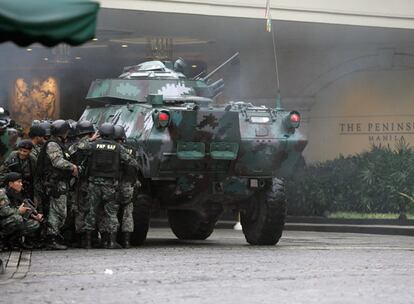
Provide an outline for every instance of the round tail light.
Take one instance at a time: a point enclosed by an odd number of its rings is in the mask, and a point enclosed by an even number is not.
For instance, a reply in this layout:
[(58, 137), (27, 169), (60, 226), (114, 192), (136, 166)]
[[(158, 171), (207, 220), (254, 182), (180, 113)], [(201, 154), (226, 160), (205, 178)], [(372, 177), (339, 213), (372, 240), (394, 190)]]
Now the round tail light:
[(290, 112), (289, 117), (288, 119), (291, 127), (294, 128), (298, 128), (300, 124), (301, 121), (301, 117), (299, 113), (295, 111), (291, 111), (293, 112)]

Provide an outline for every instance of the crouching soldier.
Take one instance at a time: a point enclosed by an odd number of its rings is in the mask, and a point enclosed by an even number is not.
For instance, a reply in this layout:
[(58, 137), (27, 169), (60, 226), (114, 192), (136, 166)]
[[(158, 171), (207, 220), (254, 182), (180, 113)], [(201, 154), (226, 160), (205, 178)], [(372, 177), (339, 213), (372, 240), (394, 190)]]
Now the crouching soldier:
[[(89, 151), (90, 155), (88, 159), (88, 173), (89, 179), (87, 203), (89, 204), (85, 219), (85, 232), (89, 241), (90, 235), (97, 225), (102, 237), (104, 248), (113, 249), (118, 249), (122, 247), (116, 242), (117, 232), (119, 224), (117, 216), (119, 208), (119, 204), (116, 199), (116, 192), (119, 182), (121, 163), (134, 162), (122, 146), (113, 140), (114, 136), (114, 126), (110, 123), (103, 123), (98, 130), (101, 138), (92, 143)], [(98, 221), (97, 216), (101, 212), (102, 218)]]
[(0, 167), (0, 179), (4, 180), (4, 176), (9, 172), (16, 172), (22, 175), (23, 188), (22, 192), (23, 192), (25, 196), (33, 200), (34, 190), (33, 186), (36, 160), (31, 154), (33, 146), (32, 142), (29, 140), (21, 140), (17, 146), (18, 150), (11, 153)]
[[(32, 206), (24, 204), (24, 199), (20, 200), (16, 199), (21, 192), (23, 187), (21, 174), (15, 172), (11, 172), (6, 175), (5, 180), (7, 184), (6, 189), (2, 188), (0, 190), (0, 229), (4, 243), (10, 247), (16, 247), (31, 248), (31, 246), (26, 246), (22, 241), (22, 236), (29, 238), (33, 238), (40, 227), (40, 223), (43, 219), (43, 215), (39, 213)], [(12, 194), (14, 199), (8, 197), (7, 193)]]

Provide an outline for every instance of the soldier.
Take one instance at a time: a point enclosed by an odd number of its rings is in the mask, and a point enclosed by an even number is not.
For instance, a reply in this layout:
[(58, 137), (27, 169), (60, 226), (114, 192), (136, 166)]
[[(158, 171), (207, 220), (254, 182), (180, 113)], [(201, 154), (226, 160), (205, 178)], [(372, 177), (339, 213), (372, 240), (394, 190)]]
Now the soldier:
[(17, 172), (21, 174), (23, 179), (23, 194), (24, 196), (33, 200), (34, 192), (34, 177), (36, 160), (31, 154), (33, 146), (32, 142), (29, 140), (21, 140), (17, 145), (18, 150), (11, 153), (0, 167), (0, 179), (4, 179), (5, 174), (9, 172)]
[(117, 216), (119, 205), (116, 199), (116, 192), (119, 181), (120, 171), (120, 167), (122, 163), (134, 162), (123, 147), (113, 140), (114, 130), (114, 126), (110, 123), (103, 123), (98, 130), (101, 138), (92, 143), (88, 160), (88, 171), (89, 181), (87, 201), (89, 205), (85, 220), (85, 238), (90, 241), (92, 231), (96, 229), (97, 219), (98, 212), (102, 211), (102, 219), (98, 222), (99, 231), (101, 232), (104, 248), (113, 249), (118, 249), (122, 247), (116, 241), (116, 237), (119, 224)]
[(81, 235), (81, 242), (80, 246), (84, 248), (91, 248), (91, 243), (84, 231), (84, 224), (86, 209), (86, 203), (85, 199), (88, 191), (88, 180), (85, 166), (88, 154), (87, 154), (92, 142), (96, 140), (98, 136), (92, 123), (88, 121), (79, 121), (76, 126), (76, 130), (79, 140), (71, 146), (69, 148), (69, 153), (72, 161), (81, 169), (81, 173), (78, 179), (73, 194), (73, 206), (74, 224), (76, 233)]
[(48, 210), (46, 218), (46, 227), (47, 247), (50, 249), (63, 250), (68, 247), (59, 243), (58, 238), (60, 231), (64, 224), (67, 214), (67, 196), (69, 189), (69, 180), (71, 176), (78, 177), (78, 167), (69, 161), (69, 156), (64, 145), (65, 140), (69, 131), (69, 124), (63, 120), (55, 120), (51, 126), (51, 131), (52, 137), (43, 146), (38, 158), (37, 167), (37, 183), (44, 186), (44, 198), (48, 198)]
[(35, 159), (37, 162), (37, 158), (42, 146), (45, 142), (46, 130), (43, 128), (38, 124), (31, 126), (31, 127), (29, 131), (29, 136), (33, 145), (33, 150), (32, 148), (31, 154)]
[[(133, 202), (134, 186), (136, 185), (138, 176), (137, 167), (131, 163), (125, 163), (121, 165), (121, 172), (119, 184), (119, 192), (118, 190), (120, 207), (119, 213), (121, 221), (121, 231), (123, 236), (122, 240), (122, 244), (124, 248), (130, 248), (130, 236), (134, 229), (133, 214)], [(133, 148), (128, 146), (125, 144), (126, 136), (123, 126), (117, 125), (115, 127), (114, 138), (119, 144), (123, 145), (128, 153), (132, 158), (136, 160), (136, 152)]]
[(28, 237), (33, 236), (40, 227), (40, 223), (43, 219), (42, 214), (33, 212), (32, 208), (25, 206), (22, 200), (18, 199), (20, 193), (23, 187), (21, 174), (15, 172), (11, 172), (6, 175), (5, 180), (7, 184), (7, 188), (0, 189), (0, 225), (1, 237), (12, 247), (15, 245), (22, 246), (21, 236), (25, 236)]

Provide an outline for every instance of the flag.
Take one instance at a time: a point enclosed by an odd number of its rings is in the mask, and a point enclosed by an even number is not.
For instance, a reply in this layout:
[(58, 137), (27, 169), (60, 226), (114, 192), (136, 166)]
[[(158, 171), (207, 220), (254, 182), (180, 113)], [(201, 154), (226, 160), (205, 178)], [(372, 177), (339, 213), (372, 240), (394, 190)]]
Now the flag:
[(272, 28), (272, 22), (270, 10), (270, 0), (267, 0), (266, 5), (265, 17), (266, 19), (266, 30), (267, 32), (271, 32)]

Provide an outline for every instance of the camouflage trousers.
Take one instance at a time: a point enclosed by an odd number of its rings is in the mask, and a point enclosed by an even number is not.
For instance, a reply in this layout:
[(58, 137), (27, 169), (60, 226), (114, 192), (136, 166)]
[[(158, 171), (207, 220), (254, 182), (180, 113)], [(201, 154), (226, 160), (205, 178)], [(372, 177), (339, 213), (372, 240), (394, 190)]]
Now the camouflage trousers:
[(117, 232), (119, 225), (117, 214), (120, 206), (116, 200), (116, 190), (118, 185), (119, 184), (112, 179), (104, 178), (89, 178), (88, 192), (86, 200), (86, 209), (84, 231), (90, 231), (98, 229), (100, 232), (109, 233)]
[(84, 232), (85, 220), (85, 216), (87, 208), (86, 203), (86, 199), (88, 191), (88, 184), (87, 180), (83, 179), (76, 185), (74, 190), (69, 192), (68, 199), (68, 207), (67, 224), (69, 227), (69, 229), (74, 229), (75, 233), (80, 233)]
[(58, 194), (50, 196), (49, 200), (48, 213), (46, 220), (46, 235), (55, 236), (59, 235), (61, 229), (64, 225), (66, 219), (67, 213), (67, 190), (68, 186), (65, 182), (59, 181), (57, 184)]
[(121, 182), (119, 186), (119, 201), (120, 205), (119, 216), (121, 224), (121, 232), (133, 232), (134, 228), (133, 213), (133, 203), (132, 198), (133, 200), (134, 187), (132, 183), (128, 182)]
[(1, 236), (6, 237), (15, 234), (27, 236), (33, 235), (40, 227), (40, 223), (32, 219), (25, 219), (20, 215), (14, 214), (0, 220), (0, 226)]

